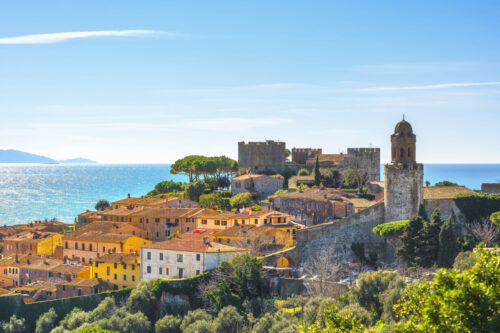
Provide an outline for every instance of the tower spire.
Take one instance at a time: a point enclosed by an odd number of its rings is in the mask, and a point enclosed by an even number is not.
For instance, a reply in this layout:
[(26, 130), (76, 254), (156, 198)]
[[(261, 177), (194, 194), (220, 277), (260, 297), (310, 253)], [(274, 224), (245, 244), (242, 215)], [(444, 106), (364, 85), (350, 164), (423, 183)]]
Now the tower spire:
[(403, 112), (403, 122), (405, 119), (405, 114)]

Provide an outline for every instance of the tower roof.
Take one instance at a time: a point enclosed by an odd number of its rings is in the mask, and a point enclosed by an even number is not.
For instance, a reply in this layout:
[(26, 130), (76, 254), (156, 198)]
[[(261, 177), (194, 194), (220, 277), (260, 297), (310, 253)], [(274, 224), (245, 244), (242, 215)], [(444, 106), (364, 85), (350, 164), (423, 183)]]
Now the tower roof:
[(406, 135), (413, 134), (413, 130), (411, 124), (405, 120), (404, 121), (404, 117), (403, 120), (397, 123), (395, 129), (395, 134), (402, 134)]

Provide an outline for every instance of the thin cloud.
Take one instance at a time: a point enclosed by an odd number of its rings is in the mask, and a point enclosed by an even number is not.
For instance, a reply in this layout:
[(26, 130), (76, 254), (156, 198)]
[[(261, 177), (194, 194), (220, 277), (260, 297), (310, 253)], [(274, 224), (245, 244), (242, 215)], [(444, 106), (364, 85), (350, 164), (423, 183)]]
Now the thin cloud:
[(359, 89), (362, 91), (390, 91), (425, 90), (432, 90), (441, 89), (460, 88), (473, 87), (492, 86), (496, 86), (500, 85), (500, 81), (493, 81), (491, 82), (474, 82), (452, 83), (448, 83), (432, 85), (409, 86), (391, 87), (375, 87), (365, 88)]
[(179, 36), (179, 33), (168, 32), (153, 30), (103, 30), (99, 31), (90, 31), (68, 32), (37, 34), (0, 38), (0, 44), (39, 44), (58, 43), (76, 39), (107, 37), (138, 37), (161, 36)]

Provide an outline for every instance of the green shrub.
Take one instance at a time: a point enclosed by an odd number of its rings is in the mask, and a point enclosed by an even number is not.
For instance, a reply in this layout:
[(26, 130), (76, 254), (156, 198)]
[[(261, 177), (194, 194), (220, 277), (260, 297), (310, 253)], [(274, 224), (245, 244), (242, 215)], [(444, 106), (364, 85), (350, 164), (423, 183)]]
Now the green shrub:
[(490, 219), (495, 225), (500, 226), (500, 211), (493, 213), (490, 217)]
[(394, 221), (380, 224), (373, 228), (373, 232), (379, 236), (385, 239), (389, 239), (398, 238), (402, 236), (405, 228), (409, 222), (409, 220), (400, 220), (398, 221)]
[(474, 193), (476, 194), (466, 194), (458, 195), (454, 200), (460, 210), (464, 215), (469, 223), (471, 222), (485, 218), (489, 218), (493, 213), (500, 211), (500, 194)]
[(469, 269), (473, 267), (476, 262), (476, 257), (472, 251), (463, 251), (465, 252), (460, 252), (456, 257), (453, 266), (454, 269), (461, 271)]

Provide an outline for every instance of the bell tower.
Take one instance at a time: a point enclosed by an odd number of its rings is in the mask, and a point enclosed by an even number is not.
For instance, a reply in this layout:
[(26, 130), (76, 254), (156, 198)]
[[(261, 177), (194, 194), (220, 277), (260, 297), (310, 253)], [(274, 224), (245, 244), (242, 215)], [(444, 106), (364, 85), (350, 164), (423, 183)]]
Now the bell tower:
[(423, 165), (416, 162), (416, 136), (413, 132), (412, 125), (404, 119), (396, 124), (394, 132), (391, 136), (391, 163), (384, 165), (384, 176), (385, 190), (384, 194), (385, 216), (385, 221), (393, 221), (407, 219), (417, 215), (419, 207), (423, 202)]

